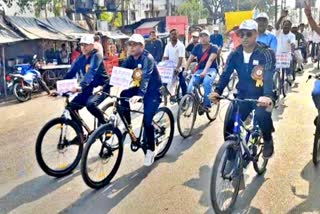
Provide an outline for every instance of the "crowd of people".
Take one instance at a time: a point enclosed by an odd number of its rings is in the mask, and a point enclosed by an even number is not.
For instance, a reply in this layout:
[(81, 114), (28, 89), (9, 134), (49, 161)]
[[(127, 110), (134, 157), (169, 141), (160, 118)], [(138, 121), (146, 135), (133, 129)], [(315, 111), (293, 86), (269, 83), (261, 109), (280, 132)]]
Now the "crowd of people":
[[(301, 65), (298, 69), (303, 69), (303, 63), (306, 63), (309, 56), (316, 60), (317, 41), (313, 38), (319, 37), (320, 27), (312, 18), (310, 8), (307, 4), (305, 11), (311, 28), (314, 32), (310, 30), (308, 25), (302, 23), (294, 26), (288, 18), (288, 11), (283, 11), (274, 28), (269, 24), (269, 16), (265, 13), (261, 13), (253, 20), (246, 20), (239, 26), (235, 26), (228, 34), (232, 41), (232, 48), (225, 65), (224, 69), (219, 71), (219, 56), (224, 45), (223, 36), (219, 31), (218, 26), (214, 27), (212, 35), (207, 29), (191, 32), (192, 38), (190, 42), (186, 47), (178, 38), (180, 33), (175, 29), (170, 30), (170, 41), (164, 46), (161, 40), (157, 38), (155, 30), (150, 32), (150, 39), (146, 42), (142, 35), (135, 34), (130, 37), (126, 47), (128, 56), (124, 59), (122, 67), (134, 69), (139, 67), (142, 71), (142, 79), (139, 85), (123, 91), (120, 96), (131, 97), (130, 102), (136, 102), (143, 97), (144, 109), (144, 126), (148, 134), (148, 150), (146, 154), (145, 165), (150, 166), (153, 162), (156, 155), (153, 136), (152, 118), (159, 106), (161, 101), (160, 93), (161, 79), (156, 65), (160, 62), (168, 60), (175, 64), (175, 70), (179, 80), (182, 94), (191, 93), (194, 85), (203, 84), (204, 88), (204, 105), (206, 111), (210, 111), (210, 107), (220, 101), (218, 97), (222, 94), (229, 81), (230, 77), (236, 71), (238, 75), (237, 96), (242, 99), (255, 99), (259, 100), (258, 106), (244, 103), (239, 106), (243, 120), (255, 109), (256, 118), (263, 134), (264, 144), (263, 155), (265, 159), (271, 158), (274, 152), (273, 139), (272, 134), (274, 130), (272, 119), (272, 110), (269, 106), (275, 102), (273, 76), (276, 69), (276, 54), (287, 54), (291, 56), (291, 66), (285, 69), (288, 81), (294, 82), (293, 74), (294, 70), (293, 61), (302, 56)], [(70, 103), (76, 108), (86, 106), (93, 115), (98, 118), (100, 124), (105, 123), (103, 116), (96, 106), (106, 98), (99, 95), (93, 95), (93, 89), (98, 86), (103, 87), (104, 91), (109, 92), (109, 84), (103, 63), (103, 50), (99, 36), (85, 36), (80, 42), (82, 55), (73, 54), (73, 66), (65, 78), (71, 78), (78, 72), (84, 72), (84, 79), (81, 83), (81, 93)], [(225, 120), (225, 139), (232, 132), (235, 110), (230, 105)], [(183, 70), (190, 70), (193, 75), (188, 86)], [(218, 74), (221, 74), (219, 82), (213, 91), (212, 84)], [(60, 53), (63, 61), (66, 56), (63, 45)], [(129, 107), (129, 102), (123, 101), (122, 106)], [(196, 65), (191, 71), (191, 65), (195, 61)], [(234, 164), (231, 156), (229, 166)], [(131, 121), (129, 112), (126, 120)], [(300, 54), (296, 54), (298, 49)], [(80, 90), (75, 88), (75, 92)]]

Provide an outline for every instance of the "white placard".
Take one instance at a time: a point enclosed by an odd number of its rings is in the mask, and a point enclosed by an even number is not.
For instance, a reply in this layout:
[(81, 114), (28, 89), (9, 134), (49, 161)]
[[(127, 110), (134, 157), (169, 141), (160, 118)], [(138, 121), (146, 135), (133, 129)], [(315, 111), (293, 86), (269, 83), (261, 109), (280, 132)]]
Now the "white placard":
[(57, 94), (58, 92), (61, 96), (64, 93), (72, 91), (72, 89), (76, 88), (78, 86), (77, 81), (77, 79), (68, 79), (64, 80), (60, 80), (56, 81), (57, 90)]
[(172, 82), (174, 75), (174, 70), (176, 70), (172, 67), (158, 66), (158, 71), (161, 77), (162, 83), (168, 84)]
[(276, 67), (279, 68), (290, 68), (291, 60), (291, 54), (289, 53), (285, 53), (281, 54), (276, 54)]
[(110, 85), (111, 85), (125, 89), (129, 88), (132, 81), (132, 78), (133, 70), (120, 67), (118, 67), (114, 66), (112, 72), (110, 81)]

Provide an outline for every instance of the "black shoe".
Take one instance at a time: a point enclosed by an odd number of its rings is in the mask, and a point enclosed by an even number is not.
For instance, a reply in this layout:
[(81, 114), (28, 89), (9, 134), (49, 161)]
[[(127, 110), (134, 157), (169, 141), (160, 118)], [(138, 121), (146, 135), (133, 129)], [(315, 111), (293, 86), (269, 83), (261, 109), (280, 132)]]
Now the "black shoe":
[(274, 150), (273, 140), (269, 141), (265, 141), (264, 143), (263, 158), (268, 159), (269, 159), (273, 156)]

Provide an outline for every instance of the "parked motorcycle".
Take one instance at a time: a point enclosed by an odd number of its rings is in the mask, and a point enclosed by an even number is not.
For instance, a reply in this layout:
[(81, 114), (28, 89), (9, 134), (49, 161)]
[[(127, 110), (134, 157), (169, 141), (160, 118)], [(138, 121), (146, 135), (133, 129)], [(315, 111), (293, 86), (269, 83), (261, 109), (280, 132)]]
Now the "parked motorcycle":
[(39, 66), (39, 63), (37, 59), (37, 55), (34, 55), (32, 64), (18, 64), (15, 66), (17, 71), (17, 73), (13, 74), (10, 75), (13, 80), (13, 93), (16, 98), (19, 102), (24, 102), (30, 99), (31, 99), (32, 92), (33, 93), (42, 91), (41, 90), (41, 89), (45, 90), (50, 95), (50, 91), (44, 80), (43, 80), (41, 75), (39, 71), (37, 70)]

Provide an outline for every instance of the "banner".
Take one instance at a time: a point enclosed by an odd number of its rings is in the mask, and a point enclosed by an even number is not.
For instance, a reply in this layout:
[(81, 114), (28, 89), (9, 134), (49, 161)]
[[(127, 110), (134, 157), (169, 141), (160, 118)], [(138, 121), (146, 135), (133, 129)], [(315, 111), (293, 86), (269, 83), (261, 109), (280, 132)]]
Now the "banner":
[(284, 53), (282, 54), (276, 54), (276, 68), (290, 68), (291, 60), (291, 54), (289, 53)]
[(77, 79), (68, 79), (64, 80), (59, 80), (56, 82), (57, 90), (57, 94), (58, 92), (61, 96), (64, 93), (72, 91), (72, 89), (76, 88), (78, 86), (77, 81)]
[(132, 78), (133, 70), (120, 67), (113, 66), (110, 82), (110, 86), (111, 85), (125, 89), (129, 88), (132, 81)]
[(252, 19), (254, 14), (254, 13), (253, 9), (252, 11), (243, 11), (231, 12), (227, 12), (225, 13), (226, 27), (226, 31), (230, 31), (231, 30), (236, 26), (240, 26), (240, 25), (243, 21), (248, 19)]

